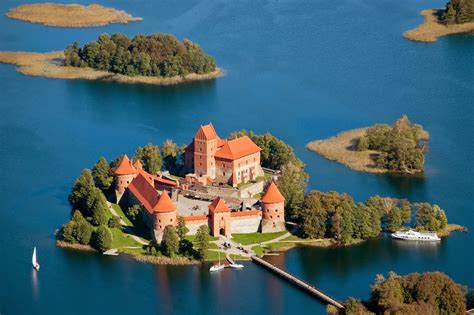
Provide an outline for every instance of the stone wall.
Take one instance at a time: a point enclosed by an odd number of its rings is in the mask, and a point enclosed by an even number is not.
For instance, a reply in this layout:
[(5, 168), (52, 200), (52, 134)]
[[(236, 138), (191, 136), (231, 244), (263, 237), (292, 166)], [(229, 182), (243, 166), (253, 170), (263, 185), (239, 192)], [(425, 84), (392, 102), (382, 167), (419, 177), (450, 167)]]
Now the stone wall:
[(249, 233), (258, 232), (259, 230), (261, 219), (261, 213), (254, 211), (249, 211), (251, 215), (241, 215), (246, 212), (237, 212), (238, 216), (236, 216), (236, 213), (231, 213), (231, 233)]
[(199, 220), (198, 218), (190, 220), (189, 217), (185, 217), (186, 221), (186, 226), (189, 230), (187, 234), (188, 235), (195, 235), (200, 226), (204, 225), (208, 226), (208, 220), (207, 216), (199, 216)]

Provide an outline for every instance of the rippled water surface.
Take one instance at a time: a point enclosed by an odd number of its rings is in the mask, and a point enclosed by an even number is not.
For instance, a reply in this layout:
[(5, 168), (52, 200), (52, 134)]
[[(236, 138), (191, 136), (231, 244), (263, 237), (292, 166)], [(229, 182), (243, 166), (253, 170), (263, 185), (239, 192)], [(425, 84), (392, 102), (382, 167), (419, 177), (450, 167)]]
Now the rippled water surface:
[[(324, 306), (309, 296), (255, 265), (245, 262), (245, 270), (210, 275), (205, 267), (159, 267), (137, 263), (125, 257), (113, 258), (55, 248), (53, 232), (69, 217), (67, 198), (72, 182), (82, 169), (91, 165), (103, 154), (109, 159), (124, 153), (132, 154), (137, 146), (172, 138), (178, 143), (188, 143), (198, 125), (212, 121), (221, 136), (243, 128), (257, 132), (270, 132), (290, 143), (306, 164), (311, 177), (310, 188), (348, 192), (359, 202), (374, 194), (438, 203), (445, 209), (450, 220), (474, 229), (472, 198), (474, 194), (473, 170), (474, 98), (474, 37), (461, 36), (444, 38), (433, 44), (412, 43), (400, 35), (422, 21), (418, 13), (423, 8), (443, 5), (444, 1), (379, 0), (303, 1), (292, 0), (258, 1), (99, 1), (145, 18), (143, 22), (86, 29), (58, 29), (9, 20), (3, 13), (20, 1), (0, 1), (0, 50), (52, 51), (62, 49), (75, 39), (82, 43), (95, 39), (100, 32), (122, 32), (132, 36), (138, 33), (164, 32), (199, 42), (226, 71), (226, 76), (218, 80), (175, 87), (137, 86), (98, 82), (56, 80), (23, 76), (10, 65), (0, 65), (0, 223), (0, 314), (120, 313), (201, 314), (257, 314), (324, 313)], [(472, 233), (458, 233), (438, 244), (414, 245), (383, 238), (347, 248), (299, 248), (270, 259), (340, 299), (350, 296), (366, 298), (375, 275), (392, 270), (400, 274), (437, 270), (444, 271), (458, 282), (474, 287), (472, 268), (474, 238)], [(423, 125), (432, 135), (424, 178), (411, 178), (375, 175), (354, 172), (305, 150), (304, 145), (314, 138), (325, 138), (343, 130), (383, 122), (391, 122), (403, 114)], [(30, 255), (33, 246), (37, 246), (41, 268), (37, 275), (31, 271)]]

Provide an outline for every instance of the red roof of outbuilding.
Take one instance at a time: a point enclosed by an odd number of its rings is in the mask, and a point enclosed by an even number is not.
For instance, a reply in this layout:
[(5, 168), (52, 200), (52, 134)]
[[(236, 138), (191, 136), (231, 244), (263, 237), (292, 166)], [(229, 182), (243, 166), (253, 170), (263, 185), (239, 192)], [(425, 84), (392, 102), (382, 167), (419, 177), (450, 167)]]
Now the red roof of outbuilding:
[(161, 194), (157, 203), (153, 208), (154, 212), (169, 212), (176, 211), (176, 206), (172, 201), (166, 191), (163, 191)]
[(116, 168), (115, 173), (115, 174), (120, 175), (125, 175), (132, 174), (136, 173), (137, 170), (136, 169), (132, 164), (132, 163), (128, 157), (127, 155), (124, 155), (120, 162), (119, 166)]
[(234, 160), (255, 153), (260, 152), (261, 148), (256, 145), (248, 136), (242, 136), (244, 137), (237, 138), (233, 140), (227, 141), (224, 144), (215, 154), (215, 157), (230, 160)]
[(267, 190), (261, 199), (262, 202), (267, 203), (278, 203), (283, 202), (286, 200), (285, 199), (278, 189), (278, 188), (274, 182), (272, 181), (268, 187)]
[(127, 188), (143, 206), (148, 212), (152, 213), (154, 207), (157, 203), (159, 198), (159, 194), (145, 176), (140, 172), (132, 181)]
[(213, 200), (213, 201), (208, 207), (210, 211), (215, 212), (230, 212), (230, 210), (223, 199), (219, 197)]

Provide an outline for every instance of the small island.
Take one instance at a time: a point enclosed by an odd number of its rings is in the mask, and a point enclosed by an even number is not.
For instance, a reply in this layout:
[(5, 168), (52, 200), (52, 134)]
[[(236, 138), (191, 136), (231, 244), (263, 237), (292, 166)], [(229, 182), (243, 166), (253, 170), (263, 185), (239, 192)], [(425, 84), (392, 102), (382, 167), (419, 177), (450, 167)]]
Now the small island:
[(424, 22), (416, 28), (408, 31), (403, 34), (407, 39), (422, 42), (434, 42), (441, 36), (456, 34), (465, 34), (474, 32), (474, 3), (470, 0), (450, 0), (446, 5), (446, 9), (439, 9), (423, 10), (421, 13), (425, 18)]
[(441, 272), (412, 273), (404, 276), (400, 276), (393, 272), (389, 272), (387, 278), (380, 274), (376, 275), (374, 283), (371, 287), (370, 299), (366, 300), (359, 300), (351, 297), (344, 301), (344, 311), (341, 312), (331, 305), (326, 306), (327, 314), (333, 315), (340, 314), (350, 315), (367, 314), (467, 314), (466, 311), (474, 308), (474, 289), (462, 285), (455, 282), (445, 274)]
[(425, 155), (428, 149), (427, 142), (429, 138), (429, 133), (424, 130), (422, 126), (416, 124), (412, 124), (405, 114), (391, 126), (385, 124), (381, 124), (371, 127), (356, 129), (340, 133), (336, 136), (325, 140), (319, 140), (313, 141), (307, 144), (307, 148), (319, 154), (328, 159), (333, 160), (345, 165), (353, 170), (374, 173), (397, 173), (410, 175), (423, 172), (424, 166)]
[(0, 52), (0, 63), (8, 63), (17, 65), (20, 73), (33, 76), (41, 76), (58, 79), (74, 79), (111, 81), (131, 84), (136, 83), (156, 85), (170, 85), (194, 81), (214, 79), (222, 75), (222, 71), (216, 66), (213, 58), (203, 52), (200, 46), (188, 40), (181, 42), (171, 35), (164, 34), (138, 35), (131, 39), (121, 33), (111, 35), (101, 34), (98, 40), (87, 44), (81, 48), (77, 42), (67, 47), (64, 52), (57, 52), (43, 53), (6, 51)]
[(134, 21), (142, 21), (141, 17), (134, 17), (123, 11), (116, 10), (112, 8), (108, 8), (97, 4), (91, 4), (87, 6), (76, 4), (41, 3), (22, 5), (11, 9), (6, 15), (10, 18), (28, 22), (42, 24), (47, 26), (60, 27), (91, 27), (102, 26), (113, 23), (128, 23)]
[[(426, 203), (411, 203), (407, 200), (376, 196), (371, 197), (364, 203), (357, 203), (346, 194), (313, 190), (305, 194), (308, 176), (304, 170), (304, 164), (295, 155), (292, 147), (270, 134), (258, 135), (244, 130), (232, 133), (227, 139), (219, 138), (212, 124), (200, 126), (189, 144), (180, 146), (167, 139), (161, 147), (151, 144), (138, 148), (131, 160), (126, 154), (108, 162), (102, 156), (91, 169), (85, 169), (74, 183), (69, 199), (71, 206), (71, 219), (56, 232), (58, 246), (80, 250), (94, 250), (112, 255), (127, 254), (142, 262), (161, 264), (193, 264), (208, 260), (226, 259), (230, 261), (245, 260), (271, 252), (286, 250), (298, 245), (326, 246), (347, 246), (380, 236), (382, 232), (392, 232), (412, 227), (417, 230), (437, 232), (439, 236), (446, 236), (453, 231), (466, 229), (458, 225), (449, 224), (446, 214), (439, 206)], [(413, 211), (416, 222), (411, 225)]]

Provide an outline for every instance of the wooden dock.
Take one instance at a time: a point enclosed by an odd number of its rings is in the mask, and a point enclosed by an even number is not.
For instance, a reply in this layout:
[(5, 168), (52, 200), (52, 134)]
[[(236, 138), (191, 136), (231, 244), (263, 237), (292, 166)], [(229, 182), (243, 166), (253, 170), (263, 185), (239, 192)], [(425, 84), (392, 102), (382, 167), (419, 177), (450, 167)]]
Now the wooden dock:
[(324, 302), (332, 305), (341, 310), (345, 308), (341, 303), (319, 290), (315, 287), (302, 280), (295, 276), (287, 272), (264, 260), (254, 255), (251, 256), (253, 261), (263, 266), (272, 271), (283, 278), (299, 287)]

